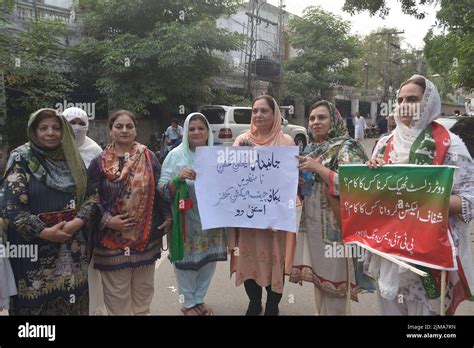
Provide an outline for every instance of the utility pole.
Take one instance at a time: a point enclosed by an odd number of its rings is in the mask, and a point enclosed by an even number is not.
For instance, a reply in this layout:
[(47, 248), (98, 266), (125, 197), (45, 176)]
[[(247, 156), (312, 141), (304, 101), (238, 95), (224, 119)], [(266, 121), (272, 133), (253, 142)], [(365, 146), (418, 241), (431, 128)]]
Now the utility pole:
[(283, 39), (284, 29), (284, 20), (285, 12), (284, 8), (286, 7), (285, 2), (284, 0), (279, 0), (279, 8), (278, 29), (278, 40), (277, 53), (280, 64), (283, 59), (283, 55), (284, 51), (282, 37)]
[(277, 59), (280, 69), (278, 78), (278, 82), (275, 83), (276, 87), (274, 90), (275, 94), (274, 96), (279, 103), (281, 102), (282, 93), (283, 73), (283, 64), (282, 64), (284, 57), (285, 49), (283, 39), (284, 32), (285, 14), (285, 10), (286, 5), (284, 0), (279, 0), (279, 9), (278, 24), (277, 28), (278, 32), (277, 43), (277, 50), (276, 48)]
[(397, 35), (405, 33), (404, 31), (386, 31), (378, 33), (374, 35), (386, 35), (387, 44), (386, 57), (386, 61), (384, 67), (384, 91), (382, 101), (387, 103), (391, 96), (388, 94), (391, 86), (393, 91), (392, 73), (390, 63), (391, 65), (391, 50), (392, 44), (391, 40), (393, 35)]
[(35, 19), (35, 21), (38, 21), (38, 12), (37, 7), (37, 3), (36, 1), (38, 0), (33, 0), (33, 4)]
[(365, 87), (365, 94), (367, 98), (368, 95), (368, 74), (369, 64), (366, 62), (365, 61), (364, 66), (366, 70)]
[[(248, 41), (246, 59), (246, 90), (248, 95), (251, 96), (256, 93), (255, 75), (251, 70), (253, 61), (256, 65), (257, 53), (258, 31), (258, 27), (262, 22), (268, 25), (278, 26), (278, 23), (275, 22), (262, 17), (259, 15), (260, 9), (266, 2), (266, 0), (251, 0), (249, 3), (249, 12), (246, 12), (248, 19), (249, 36)], [(252, 94), (252, 87), (254, 87), (255, 91)]]
[[(248, 16), (248, 40), (246, 56), (246, 91), (248, 96), (252, 96), (252, 79), (253, 75), (251, 70), (254, 53), (256, 49), (256, 19), (255, 21), (256, 10), (258, 6), (258, 0), (253, 0), (249, 2), (249, 8), (250, 12), (246, 12)], [(249, 13), (252, 15), (248, 15)]]
[(417, 50), (416, 53), (416, 74), (422, 74), (422, 50)]

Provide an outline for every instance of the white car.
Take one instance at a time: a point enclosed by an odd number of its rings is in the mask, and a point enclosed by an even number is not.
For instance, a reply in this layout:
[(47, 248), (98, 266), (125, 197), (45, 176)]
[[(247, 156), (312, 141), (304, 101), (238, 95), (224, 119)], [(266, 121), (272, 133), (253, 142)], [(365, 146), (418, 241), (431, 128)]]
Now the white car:
[[(206, 116), (214, 136), (214, 145), (232, 146), (237, 136), (249, 130), (252, 111), (252, 107), (236, 106), (212, 105), (199, 107), (199, 111)], [(308, 138), (306, 128), (299, 126), (289, 124), (288, 120), (282, 117), (281, 120), (281, 128), (284, 133), (290, 135), (302, 152), (308, 143)]]

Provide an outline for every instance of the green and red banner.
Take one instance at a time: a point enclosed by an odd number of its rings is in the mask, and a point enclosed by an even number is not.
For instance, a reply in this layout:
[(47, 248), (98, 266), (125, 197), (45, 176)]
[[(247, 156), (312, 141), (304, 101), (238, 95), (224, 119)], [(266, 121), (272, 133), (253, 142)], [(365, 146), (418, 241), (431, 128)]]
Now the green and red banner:
[(457, 270), (455, 249), (449, 230), (449, 200), (453, 183), (454, 167), (447, 166), (409, 165), (385, 165), (374, 170), (365, 165), (341, 165), (339, 171), (340, 199), (343, 236), (343, 243), (353, 243), (391, 255), (403, 261), (436, 269)]

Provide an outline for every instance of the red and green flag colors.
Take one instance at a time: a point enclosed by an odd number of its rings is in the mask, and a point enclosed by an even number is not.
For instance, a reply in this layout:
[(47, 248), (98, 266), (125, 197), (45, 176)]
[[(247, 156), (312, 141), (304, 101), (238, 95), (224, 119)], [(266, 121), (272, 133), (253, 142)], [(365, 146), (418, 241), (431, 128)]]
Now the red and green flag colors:
[(447, 166), (413, 165), (386, 165), (372, 170), (367, 165), (344, 165), (339, 167), (340, 199), (343, 236), (343, 242), (357, 244), (368, 249), (375, 249), (404, 261), (432, 268), (451, 270), (457, 269), (456, 253), (449, 230), (449, 200), (453, 183), (454, 167)]

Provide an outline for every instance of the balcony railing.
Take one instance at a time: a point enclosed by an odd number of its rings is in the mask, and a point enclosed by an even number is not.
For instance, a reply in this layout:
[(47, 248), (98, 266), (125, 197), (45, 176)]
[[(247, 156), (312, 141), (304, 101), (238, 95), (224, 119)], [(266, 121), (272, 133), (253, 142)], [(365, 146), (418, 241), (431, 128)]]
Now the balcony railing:
[(67, 9), (39, 3), (36, 4), (36, 16), (35, 13), (35, 5), (31, 2), (21, 1), (17, 1), (13, 15), (13, 19), (16, 19), (22, 22), (29, 21), (36, 18), (37, 14), (38, 19), (42, 19), (59, 20), (63, 21), (67, 26), (71, 27), (75, 27), (77, 24), (76, 12), (72, 9)]

